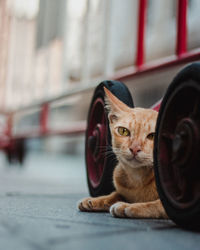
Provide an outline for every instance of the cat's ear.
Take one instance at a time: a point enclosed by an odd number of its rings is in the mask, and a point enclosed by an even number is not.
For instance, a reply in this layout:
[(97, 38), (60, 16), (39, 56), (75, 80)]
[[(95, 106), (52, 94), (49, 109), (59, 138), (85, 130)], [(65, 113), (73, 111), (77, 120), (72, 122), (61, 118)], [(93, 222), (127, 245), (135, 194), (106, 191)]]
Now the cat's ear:
[(108, 111), (108, 116), (110, 123), (114, 123), (112, 122), (117, 121), (120, 116), (123, 112), (127, 112), (130, 111), (130, 108), (125, 104), (121, 101), (106, 88), (104, 86), (105, 95), (106, 93), (105, 100), (106, 105), (105, 106)]

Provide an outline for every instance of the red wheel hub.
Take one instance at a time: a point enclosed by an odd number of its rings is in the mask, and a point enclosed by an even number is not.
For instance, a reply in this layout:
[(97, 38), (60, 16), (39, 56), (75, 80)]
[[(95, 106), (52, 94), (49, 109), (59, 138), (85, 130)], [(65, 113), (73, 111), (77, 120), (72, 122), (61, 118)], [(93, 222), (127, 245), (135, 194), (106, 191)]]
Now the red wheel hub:
[(105, 152), (106, 154), (107, 146), (107, 124), (106, 115), (104, 107), (104, 101), (99, 97), (94, 102), (90, 112), (88, 122), (88, 126), (86, 142), (86, 156), (89, 178), (91, 185), (95, 188), (98, 186), (101, 180), (103, 173), (106, 161)]

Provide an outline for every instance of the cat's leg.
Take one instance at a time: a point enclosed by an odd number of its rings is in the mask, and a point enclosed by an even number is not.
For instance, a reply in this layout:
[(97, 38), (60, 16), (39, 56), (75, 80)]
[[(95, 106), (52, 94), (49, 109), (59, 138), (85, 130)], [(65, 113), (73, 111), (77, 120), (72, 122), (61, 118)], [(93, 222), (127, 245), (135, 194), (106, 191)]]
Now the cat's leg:
[(121, 196), (116, 192), (112, 192), (111, 194), (103, 196), (92, 198), (94, 197), (85, 198), (78, 203), (78, 207), (80, 211), (103, 211), (108, 212), (110, 207), (110, 206), (119, 201), (121, 201), (123, 200)]
[(137, 218), (158, 218), (167, 219), (168, 217), (164, 209), (160, 200), (160, 199), (154, 201), (141, 203), (133, 203), (133, 204), (122, 202), (118, 202), (111, 206), (110, 211), (111, 214), (116, 217), (120, 217)]

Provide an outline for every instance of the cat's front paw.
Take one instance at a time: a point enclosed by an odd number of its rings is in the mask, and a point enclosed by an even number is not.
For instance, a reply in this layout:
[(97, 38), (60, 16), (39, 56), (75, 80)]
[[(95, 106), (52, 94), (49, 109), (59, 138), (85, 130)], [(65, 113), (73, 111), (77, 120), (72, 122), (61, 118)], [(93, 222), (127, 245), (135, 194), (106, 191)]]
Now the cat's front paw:
[(85, 198), (79, 201), (78, 204), (78, 209), (81, 211), (90, 211), (92, 208), (91, 198), (89, 197), (90, 198)]
[(85, 198), (82, 200), (78, 202), (78, 209), (81, 211), (108, 211), (109, 209), (109, 205), (100, 197), (94, 198), (88, 197), (90, 198)]
[(114, 204), (110, 207), (110, 214), (115, 217), (119, 217), (121, 218), (126, 217), (125, 210), (126, 208), (130, 206), (130, 204), (125, 202), (118, 202)]

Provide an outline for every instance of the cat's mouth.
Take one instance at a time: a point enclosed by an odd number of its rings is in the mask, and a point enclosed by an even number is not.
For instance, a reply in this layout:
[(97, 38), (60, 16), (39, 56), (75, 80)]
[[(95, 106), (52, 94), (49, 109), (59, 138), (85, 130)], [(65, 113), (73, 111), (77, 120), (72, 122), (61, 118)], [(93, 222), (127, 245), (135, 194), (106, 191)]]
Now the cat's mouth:
[(139, 158), (137, 154), (136, 156), (131, 156), (124, 158), (128, 164), (129, 164), (135, 167), (139, 167), (146, 166), (151, 167), (153, 166), (153, 162), (149, 160), (147, 162), (147, 160), (143, 158)]
[(134, 162), (141, 163), (141, 160), (136, 156), (132, 156), (130, 157), (126, 157), (126, 160), (129, 162)]

